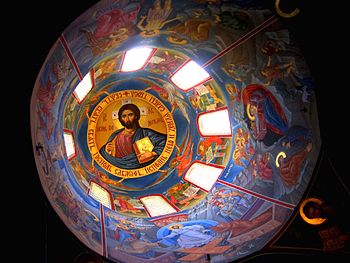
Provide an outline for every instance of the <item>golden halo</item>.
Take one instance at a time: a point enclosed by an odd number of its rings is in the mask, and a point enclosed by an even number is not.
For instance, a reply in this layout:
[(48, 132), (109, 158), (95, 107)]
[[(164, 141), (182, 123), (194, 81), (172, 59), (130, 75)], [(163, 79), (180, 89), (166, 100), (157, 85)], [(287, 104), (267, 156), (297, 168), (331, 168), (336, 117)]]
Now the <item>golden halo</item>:
[(323, 203), (320, 199), (316, 198), (308, 198), (304, 200), (303, 201), (300, 206), (299, 211), (300, 215), (304, 221), (308, 223), (308, 224), (315, 225), (319, 225), (324, 223), (327, 219), (328, 218), (309, 218), (305, 215), (304, 210), (303, 210), (306, 204), (310, 202), (313, 202), (319, 205), (320, 205)]
[(280, 157), (283, 157), (285, 160), (286, 156), (285, 152), (282, 151), (281, 153), (280, 151), (276, 157), (275, 161), (276, 167), (279, 167), (280, 166), (278, 161)]
[(184, 39), (179, 38), (178, 40), (176, 35), (172, 35), (173, 36), (169, 36), (167, 39), (170, 43), (183, 45), (187, 44), (187, 40), (183, 38)]
[(246, 110), (248, 117), (251, 121), (254, 121), (255, 120), (255, 116), (251, 115), (250, 110), (251, 105), (252, 104), (248, 103), (246, 109)]
[(300, 10), (299, 8), (295, 8), (292, 12), (288, 13), (283, 12), (280, 8), (279, 6), (280, 2), (280, 0), (276, 0), (275, 3), (275, 8), (277, 13), (282, 17), (286, 18), (290, 18), (296, 16), (298, 13), (299, 15)]
[(119, 29), (118, 30), (118, 31), (112, 33), (112, 35), (111, 33), (109, 37), (113, 39), (120, 37), (120, 36), (125, 34), (126, 32), (127, 34), (127, 29), (125, 28), (121, 28)]
[(170, 226), (169, 225), (168, 229), (173, 230), (175, 229), (174, 227), (176, 226), (179, 228), (175, 228), (177, 229), (180, 228), (184, 227), (183, 226), (182, 224), (174, 224)]
[(203, 154), (203, 153), (205, 150), (204, 141), (201, 140), (198, 145), (197, 148), (197, 154), (199, 155)]
[(160, 30), (156, 29), (147, 31), (142, 31), (140, 34), (140, 35), (145, 38), (150, 37), (156, 36), (160, 34)]

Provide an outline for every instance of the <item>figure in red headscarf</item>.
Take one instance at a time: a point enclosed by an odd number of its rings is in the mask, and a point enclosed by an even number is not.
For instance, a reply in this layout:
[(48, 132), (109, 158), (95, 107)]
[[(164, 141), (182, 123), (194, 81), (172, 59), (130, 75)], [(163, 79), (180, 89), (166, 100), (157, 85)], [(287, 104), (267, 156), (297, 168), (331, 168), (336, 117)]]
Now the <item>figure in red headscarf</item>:
[(245, 107), (246, 111), (249, 121), (249, 125), (254, 139), (266, 142), (265, 138), (267, 133), (273, 134), (277, 136), (283, 136), (288, 129), (288, 122), (281, 105), (272, 93), (272, 92), (262, 85), (258, 84), (250, 84), (243, 90), (242, 95), (242, 100)]

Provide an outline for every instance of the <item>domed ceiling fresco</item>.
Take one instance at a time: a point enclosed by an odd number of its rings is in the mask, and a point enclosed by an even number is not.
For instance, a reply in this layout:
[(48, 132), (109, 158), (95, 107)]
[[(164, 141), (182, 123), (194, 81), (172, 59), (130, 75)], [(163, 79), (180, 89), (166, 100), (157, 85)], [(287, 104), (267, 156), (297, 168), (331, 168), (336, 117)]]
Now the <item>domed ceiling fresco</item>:
[(298, 46), (280, 16), (257, 1), (192, 0), (114, 1), (99, 1), (69, 25), (52, 47), (37, 77), (31, 100), (31, 133), (36, 164), (42, 186), (54, 210), (69, 229), (82, 243), (97, 253), (115, 262), (196, 262), (209, 258), (214, 262), (232, 262), (261, 250), (283, 230), (300, 202), (311, 180), (321, 144), (320, 140), (314, 86), (308, 67)]

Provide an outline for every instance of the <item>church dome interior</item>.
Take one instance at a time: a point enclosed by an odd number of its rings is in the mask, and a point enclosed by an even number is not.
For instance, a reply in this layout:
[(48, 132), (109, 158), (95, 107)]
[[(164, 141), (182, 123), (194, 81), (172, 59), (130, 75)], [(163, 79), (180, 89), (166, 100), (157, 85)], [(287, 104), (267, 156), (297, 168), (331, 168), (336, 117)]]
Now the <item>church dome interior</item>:
[(30, 125), (34, 158), (42, 187), (53, 209), (72, 234), (91, 250), (113, 262), (199, 262), (208, 258), (215, 262), (232, 262), (260, 251), (283, 231), (295, 214), (311, 182), (321, 149), (321, 143), (314, 81), (298, 43), (284, 21), (296, 15), (299, 9), (286, 13), (279, 8), (264, 5), (263, 1), (187, 0), (120, 0), (116, 1), (102, 0), (93, 5), (79, 16), (65, 29), (51, 48), (37, 76), (30, 102)]

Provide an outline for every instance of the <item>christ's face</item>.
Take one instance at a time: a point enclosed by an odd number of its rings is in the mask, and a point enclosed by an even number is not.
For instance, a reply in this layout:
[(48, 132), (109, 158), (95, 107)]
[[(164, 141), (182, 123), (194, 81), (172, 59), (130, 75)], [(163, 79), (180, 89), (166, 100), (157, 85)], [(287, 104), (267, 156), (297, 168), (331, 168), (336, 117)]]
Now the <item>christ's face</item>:
[(120, 121), (123, 126), (129, 129), (135, 127), (136, 122), (135, 117), (136, 117), (133, 111), (127, 109), (122, 112)]

